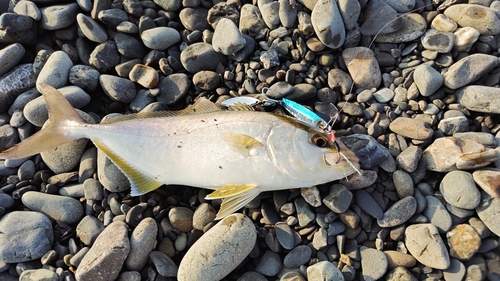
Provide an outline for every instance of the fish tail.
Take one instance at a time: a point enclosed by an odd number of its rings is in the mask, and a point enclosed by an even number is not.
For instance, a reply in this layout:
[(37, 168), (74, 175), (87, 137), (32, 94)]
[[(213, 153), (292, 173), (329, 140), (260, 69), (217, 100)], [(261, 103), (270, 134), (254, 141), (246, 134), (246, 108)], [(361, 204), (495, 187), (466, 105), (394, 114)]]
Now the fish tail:
[(54, 88), (46, 84), (41, 84), (40, 89), (46, 101), (49, 118), (43, 129), (26, 139), (12, 147), (0, 153), (0, 159), (11, 159), (28, 157), (39, 153), (46, 150), (51, 149), (67, 142), (81, 138), (83, 136), (75, 136), (75, 134), (71, 134), (67, 128), (85, 124), (85, 122), (78, 113), (60, 92)]

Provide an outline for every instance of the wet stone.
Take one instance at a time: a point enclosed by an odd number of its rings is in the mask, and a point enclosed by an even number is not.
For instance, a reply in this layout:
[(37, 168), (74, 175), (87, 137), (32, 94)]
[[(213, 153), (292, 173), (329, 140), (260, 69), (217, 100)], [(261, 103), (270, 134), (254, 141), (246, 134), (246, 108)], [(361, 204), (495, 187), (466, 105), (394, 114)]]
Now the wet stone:
[(437, 228), (431, 224), (427, 224), (417, 224), (408, 226), (405, 231), (405, 242), (409, 252), (414, 257), (421, 263), (426, 266), (437, 269), (447, 269), (450, 264), (450, 260), (448, 252), (440, 236)]

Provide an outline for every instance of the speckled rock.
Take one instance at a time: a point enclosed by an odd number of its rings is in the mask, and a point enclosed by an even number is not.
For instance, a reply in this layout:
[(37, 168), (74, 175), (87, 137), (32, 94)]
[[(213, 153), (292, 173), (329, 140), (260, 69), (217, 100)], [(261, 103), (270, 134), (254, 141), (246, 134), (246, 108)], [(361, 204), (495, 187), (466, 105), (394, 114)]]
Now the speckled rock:
[(84, 257), (80, 263), (76, 271), (75, 276), (76, 280), (113, 280), (117, 278), (122, 268), (123, 263), (129, 252), (130, 248), (127, 225), (124, 222), (118, 221), (110, 224), (99, 236), (92, 247)]
[(243, 214), (232, 214), (219, 222), (194, 243), (188, 251), (180, 263), (177, 277), (179, 281), (194, 281), (198, 280), (202, 281), (211, 281), (220, 280), (237, 267), (247, 256), (253, 248), (257, 237), (255, 227), (252, 221)]
[(481, 245), (481, 238), (473, 227), (468, 224), (459, 224), (452, 228), (446, 235), (448, 244), (450, 248), (450, 256), (457, 259), (465, 261), (470, 260), (475, 254), (478, 250)]

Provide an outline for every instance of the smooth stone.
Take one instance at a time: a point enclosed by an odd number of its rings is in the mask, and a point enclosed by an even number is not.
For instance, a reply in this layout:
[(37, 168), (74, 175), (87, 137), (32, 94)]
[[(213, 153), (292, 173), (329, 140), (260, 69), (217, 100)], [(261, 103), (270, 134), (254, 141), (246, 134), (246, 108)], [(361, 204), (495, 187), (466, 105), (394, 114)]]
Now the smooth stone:
[(265, 276), (274, 276), (278, 274), (282, 269), (283, 266), (279, 255), (269, 250), (267, 250), (256, 265), (255, 270)]
[(77, 183), (69, 183), (59, 189), (58, 194), (59, 192), (59, 195), (76, 198), (79, 198), (84, 196), (83, 184)]
[(465, 276), (466, 272), (466, 268), (463, 263), (456, 259), (450, 259), (450, 267), (447, 269), (443, 271), (443, 276), (445, 280), (462, 280)]
[(115, 101), (126, 103), (130, 102), (135, 98), (136, 94), (136, 89), (135, 84), (131, 81), (127, 79), (112, 75), (102, 74), (99, 78), (100, 84), (106, 95)]
[[(128, 58), (138, 58), (142, 59), (146, 54), (148, 49), (144, 48), (143, 43), (134, 37), (118, 31), (114, 37), (115, 44), (117, 49), (120, 54)], [(144, 33), (148, 31), (142, 32)]]
[(41, 18), (41, 13), (39, 9), (35, 3), (31, 1), (25, 0), (27, 1), (21, 1), (16, 4), (13, 11), (17, 14), (31, 17), (33, 19), (38, 22)]
[(34, 280), (53, 281), (57, 281), (59, 280), (59, 276), (55, 272), (48, 269), (40, 268), (42, 269), (31, 269), (23, 271), (20, 275), (19, 278), (20, 281), (30, 281)]
[(432, 136), (434, 132), (432, 128), (430, 128), (428, 124), (422, 120), (405, 117), (399, 117), (392, 121), (389, 126), (390, 130), (402, 136), (413, 139), (418, 140), (424, 140), (428, 139)]
[[(351, 78), (347, 73), (340, 69), (331, 69), (328, 73), (328, 85), (332, 90), (340, 89), (343, 94), (348, 94), (352, 87), (353, 82)], [(369, 92), (371, 94), (372, 94), (370, 90)]]
[(37, 22), (28, 16), (11, 13), (4, 13), (0, 15), (0, 42), (9, 44), (12, 43), (17, 43), (30, 45), (34, 44), (37, 40), (38, 27)]
[(391, 33), (378, 35), (375, 39), (375, 42), (384, 43), (397, 43), (410, 42), (420, 38), (427, 30), (427, 23), (425, 19), (420, 14), (416, 13), (410, 13), (401, 15), (401, 27), (396, 31)]
[(311, 13), (311, 23), (317, 36), (324, 45), (332, 49), (340, 48), (344, 44), (345, 38), (345, 29), (343, 19), (337, 4), (338, 1), (318, 0)]
[(341, 0), (337, 1), (337, 2), (341, 16), (342, 16), (343, 22), (346, 30), (350, 30), (354, 29), (357, 23), (359, 16), (361, 12), (361, 7), (359, 2), (357, 1)]
[(8, 45), (0, 50), (0, 61), (4, 62), (0, 66), (0, 76), (1, 76), (10, 71), (19, 63), (24, 56), (25, 52), (25, 49), (22, 44), (18, 43)]
[(168, 0), (153, 0), (153, 2), (159, 6), (167, 11), (172, 12), (178, 11), (181, 7), (182, 5), (182, 1), (180, 0), (176, 0), (172, 1)]
[(307, 280), (312, 280), (333, 281), (345, 281), (344, 277), (341, 271), (332, 263), (328, 261), (321, 261), (308, 267), (307, 268)]
[(29, 160), (25, 162), (19, 167), (18, 174), (18, 176), (20, 181), (29, 180), (31, 180), (36, 172), (34, 163), (30, 160)]
[(214, 221), (216, 217), (216, 211), (214, 207), (210, 204), (206, 203), (201, 203), (196, 209), (193, 215), (193, 228), (199, 230), (203, 230), (206, 226)]
[(267, 27), (271, 29), (272, 30), (278, 28), (280, 24), (279, 13), (279, 4), (277, 1), (263, 0), (258, 0), (257, 5), (264, 21), (266, 23)]
[(344, 212), (347, 210), (351, 203), (353, 195), (346, 187), (340, 184), (335, 184), (331, 186), (331, 187), (329, 192), (327, 196), (323, 198), (323, 202), (328, 208), (334, 212), (339, 214)]
[(47, 84), (55, 88), (60, 88), (66, 86), (68, 82), (69, 73), (73, 63), (69, 56), (65, 52), (61, 51), (54, 51), (50, 56), (44, 65), (38, 76), (36, 82), (38, 91), (41, 92), (40, 84), (43, 83)]
[(166, 277), (176, 277), (178, 272), (178, 268), (174, 261), (164, 253), (157, 251), (152, 251), (149, 255), (150, 258), (156, 269), (161, 276)]
[(479, 31), (471, 27), (462, 27), (457, 29), (454, 33), (455, 38), (454, 47), (457, 51), (464, 52), (469, 52), (474, 44), (479, 39), (480, 35)]
[(13, 206), (15, 202), (13, 198), (9, 195), (8, 194), (0, 193), (0, 207), (7, 209)]
[(285, 257), (283, 261), (284, 266), (287, 268), (296, 268), (307, 263), (310, 259), (312, 254), (312, 251), (310, 247), (306, 245), (299, 245), (291, 250)]
[(284, 249), (291, 250), (296, 246), (295, 234), (295, 230), (294, 230), (287, 224), (283, 222), (279, 222), (275, 224), (275, 226), (276, 238), (280, 244)]
[(257, 235), (254, 224), (249, 218), (242, 214), (232, 214), (219, 222), (209, 230), (191, 246), (180, 263), (177, 277), (179, 281), (194, 281), (198, 280), (208, 281), (212, 281), (220, 280), (235, 269), (250, 253), (255, 246)]
[[(364, 157), (360, 157), (359, 162), (362, 169), (370, 169), (375, 166), (383, 162), (391, 156), (388, 150), (374, 139), (372, 136), (361, 134), (354, 134), (346, 136), (339, 138), (351, 151), (357, 155), (364, 155)], [(365, 174), (370, 175), (370, 171), (365, 171)]]
[(153, 28), (143, 31), (140, 36), (145, 46), (151, 49), (156, 50), (165, 50), (171, 46), (179, 42), (181, 37), (178, 31), (173, 28), (167, 27), (157, 27)]
[(392, 227), (400, 225), (407, 221), (416, 213), (417, 203), (414, 197), (409, 196), (399, 200), (396, 202), (384, 212), (384, 214), (381, 219), (377, 219), (377, 224), (381, 227)]
[(173, 227), (181, 232), (190, 232), (193, 228), (192, 224), (194, 212), (190, 209), (185, 207), (175, 207), (169, 210), (168, 217), (170, 222)]
[(451, 216), (443, 204), (436, 197), (432, 196), (424, 196), (427, 202), (426, 207), (422, 213), (429, 221), (433, 225), (442, 233), (445, 233), (451, 228), (452, 224)]
[(413, 77), (414, 77), (415, 83), (421, 95), (425, 97), (431, 96), (433, 94), (441, 87), (443, 83), (443, 79), (442, 75), (429, 65), (423, 64), (416, 67)]
[(430, 171), (447, 172), (454, 170), (463, 170), (474, 169), (486, 166), (490, 164), (498, 158), (497, 152), (493, 149), (486, 148), (474, 140), (464, 139), (459, 140), (453, 137), (437, 138), (433, 143), (426, 148), (422, 157), (422, 160)]
[(69, 76), (69, 82), (74, 85), (83, 89), (91, 92), (95, 90), (99, 84), (99, 79), (100, 73), (94, 68), (90, 66), (86, 65), (75, 65), (70, 69)]
[(419, 262), (428, 267), (444, 270), (450, 266), (450, 257), (444, 243), (441, 238), (437, 229), (434, 225), (426, 223), (421, 224), (416, 224), (408, 226), (405, 231), (405, 243), (408, 250), (412, 256), (416, 258)]
[(465, 132), (469, 131), (469, 126), (468, 119), (464, 116), (455, 116), (457, 117), (447, 118), (441, 119), (438, 125), (438, 130), (444, 134), (445, 135), (450, 136), (448, 135), (453, 135), (456, 133)]
[[(47, 104), (45, 99), (43, 96), (39, 96), (26, 104), (24, 108), (23, 113), (27, 120), (34, 125), (38, 127), (42, 127), (49, 117), (47, 109)], [(90, 103), (91, 98), (84, 90), (77, 86), (68, 86), (57, 89), (66, 99), (74, 108), (82, 108)]]
[(301, 195), (308, 204), (314, 207), (318, 207), (321, 206), (321, 198), (319, 189), (315, 186), (310, 187), (306, 188), (301, 188)]
[[(130, 185), (129, 181), (123, 173), (99, 148), (97, 154), (97, 174), (100, 182), (105, 189), (112, 192), (121, 192), (129, 189)], [(109, 118), (104, 117), (101, 122)]]
[(411, 274), (409, 270), (403, 267), (396, 267), (387, 274), (387, 276), (386, 281), (417, 281), (420, 279), (418, 279)]
[(362, 276), (365, 281), (373, 280), (373, 281), (377, 280), (383, 276), (386, 272), (388, 267), (388, 260), (385, 254), (379, 250), (366, 247), (362, 246), (360, 249), (361, 258)]
[[(85, 199), (90, 200), (95, 200), (99, 201), (102, 200), (103, 196), (103, 188), (99, 181), (96, 180), (92, 178), (89, 178), (84, 181), (83, 185), (84, 189), (84, 195)], [(96, 151), (92, 152), (96, 154)]]
[(136, 82), (137, 83), (145, 88), (150, 89), (154, 88), (158, 85), (159, 81), (159, 75), (157, 71), (152, 67), (140, 64), (136, 64), (132, 69), (129, 74), (129, 78), (132, 82)]
[(4, 150), (11, 147), (17, 143), (18, 141), (18, 135), (16, 131), (13, 127), (8, 124), (7, 124), (0, 127), (0, 150)]
[(364, 88), (368, 89), (373, 88), (378, 88), (380, 85), (382, 77), (380, 69), (377, 61), (372, 50), (365, 47), (346, 48), (342, 53), (342, 57), (352, 78), (354, 83), (357, 88)]
[(447, 242), (450, 249), (450, 257), (465, 261), (470, 260), (475, 254), (479, 249), (481, 245), (481, 238), (473, 227), (468, 224), (460, 224), (453, 227), (450, 231), (446, 233)]
[(51, 222), (48, 217), (38, 212), (24, 211), (14, 211), (4, 215), (0, 220), (0, 260), (7, 263), (15, 263), (34, 260), (41, 258), (47, 252), (51, 249), (54, 237)]
[(80, 12), (76, 17), (77, 22), (80, 29), (84, 36), (93, 42), (102, 43), (107, 42), (108, 38), (106, 31), (99, 23), (90, 17)]
[(242, 34), (236, 25), (232, 20), (224, 18), (219, 21), (215, 30), (212, 41), (212, 46), (214, 50), (222, 54), (226, 55), (230, 55), (235, 53), (245, 47), (246, 41)]
[(440, 184), (439, 189), (445, 200), (450, 204), (456, 207), (466, 209), (474, 209), (479, 205), (481, 197), (480, 191), (477, 188), (473, 179), (473, 177), (470, 173), (463, 171), (450, 171), (445, 175)]
[(288, 1), (290, 0), (278, 0), (279, 6), (278, 16), (282, 25), (287, 28), (293, 28), (295, 25), (297, 21), (297, 14), (296, 1), (294, 0)]
[(498, 235), (500, 234), (500, 222), (499, 218), (500, 210), (500, 198), (493, 198), (488, 195), (489, 194), (482, 192), (482, 200), (480, 204), (476, 209), (477, 214), (481, 220), (487, 227), (490, 231)]
[(388, 269), (392, 269), (397, 267), (401, 267), (410, 268), (415, 266), (416, 264), (416, 260), (413, 256), (409, 254), (391, 250), (383, 251), (386, 256), (388, 261)]
[(395, 92), (388, 88), (383, 88), (373, 93), (373, 97), (380, 103), (387, 103), (392, 100), (395, 95)]
[(244, 4), (240, 11), (240, 15), (239, 28), (242, 33), (246, 34), (255, 39), (259, 39), (265, 36), (266, 32), (268, 29), (266, 24), (264, 21), (259, 9), (256, 5), (248, 4)]
[(218, 23), (220, 19), (226, 18), (231, 20), (236, 24), (238, 24), (239, 18), (239, 11), (237, 7), (231, 3), (225, 2), (220, 2), (215, 4), (209, 9), (207, 19), (208, 22), (212, 27), (215, 30)]
[(26, 105), (28, 103), (41, 95), (36, 89), (37, 88), (33, 88), (29, 90), (24, 92), (17, 97), (14, 101), (10, 107), (8, 111), (8, 114), (12, 115), (16, 112), (18, 111), (22, 111)]
[[(444, 79), (444, 85), (451, 89), (457, 89), (467, 85), (477, 80), (488, 73), (500, 63), (500, 58), (491, 55), (483, 54), (472, 54), (454, 63), (449, 67), (447, 72), (443, 75)], [(456, 94), (459, 101), (461, 100), (460, 93), (464, 91), (464, 89), (462, 89)]]
[(190, 87), (192, 83), (188, 76), (183, 73), (175, 73), (161, 79), (157, 87), (161, 90), (158, 96), (157, 95), (157, 100), (164, 105), (170, 105), (174, 104), (183, 98), (187, 94)]
[(33, 64), (21, 64), (6, 74), (0, 77), (0, 112), (6, 112), (19, 95), (35, 87), (37, 77), (33, 70)]
[(123, 271), (119, 276), (117, 280), (118, 281), (139, 281), (141, 280), (141, 276), (140, 272), (136, 271)]
[(40, 8), (41, 17), (40, 22), (40, 28), (46, 30), (56, 30), (65, 28), (76, 22), (76, 16), (79, 11), (79, 7), (77, 3), (72, 3), (70, 4), (51, 5), (49, 6)]
[(22, 201), (25, 206), (32, 210), (42, 213), (55, 220), (70, 224), (73, 224), (81, 220), (84, 214), (83, 206), (79, 201), (73, 198), (32, 191), (30, 191), (23, 194)]
[(396, 161), (399, 167), (400, 167), (407, 172), (411, 173), (416, 171), (418, 167), (419, 162), (422, 156), (423, 152), (421, 148), (417, 146), (410, 146), (404, 150), (396, 157)]
[(127, 12), (124, 11), (124, 10), (113, 8), (110, 9), (102, 10), (98, 13), (98, 19), (102, 22), (108, 27), (114, 29), (115, 29), (121, 24), (124, 22), (128, 21), (129, 18)]
[(484, 191), (492, 197), (496, 198), (500, 198), (500, 169), (489, 168), (477, 170), (472, 173), (473, 178), (475, 183)]
[(125, 261), (125, 264), (128, 269), (134, 271), (140, 271), (144, 267), (148, 260), (148, 257), (150, 253), (154, 248), (156, 244), (156, 240), (158, 229), (156, 222), (153, 218), (146, 218), (141, 221), (133, 231), (130, 237), (130, 251)]
[(402, 20), (398, 17), (398, 13), (390, 6), (386, 2), (382, 0), (372, 0), (363, 8), (365, 16), (364, 15), (365, 19), (363, 23), (360, 27), (360, 32), (364, 35), (372, 35), (385, 34), (392, 33), (399, 30), (402, 25)]
[(455, 32), (458, 26), (456, 22), (450, 19), (446, 16), (443, 14), (439, 14), (432, 20), (431, 25), (432, 28), (440, 31), (451, 32)]
[(202, 31), (211, 27), (207, 20), (208, 13), (208, 9), (202, 7), (192, 8), (184, 8), (180, 11), (179, 16), (180, 21), (184, 27), (188, 30), (193, 31), (197, 30)]
[(233, 54), (229, 55), (228, 54), (228, 58), (239, 62), (243, 61), (250, 56), (253, 52), (255, 48), (256, 43), (254, 39), (251, 37), (245, 34), (243, 34), (243, 38), (245, 39), (245, 46), (240, 50)]
[(267, 279), (261, 274), (257, 272), (253, 271), (247, 271), (238, 278), (237, 281), (267, 281)]
[(397, 192), (400, 198), (403, 198), (409, 196), (413, 196), (414, 194), (414, 184), (411, 175), (404, 171), (400, 170), (396, 170), (393, 174), (393, 182)]
[(88, 246), (91, 246), (99, 235), (105, 228), (102, 222), (93, 216), (87, 215), (80, 221), (76, 227), (76, 234), (82, 243)]
[(383, 217), (383, 211), (381, 207), (380, 206), (369, 193), (362, 189), (360, 189), (356, 191), (356, 197), (355, 195), (356, 204), (364, 211), (371, 216), (377, 219), (379, 219)]
[(500, 89), (498, 88), (476, 85), (471, 85), (458, 89), (455, 94), (459, 103), (466, 108), (473, 111), (496, 114), (500, 114), (500, 102), (498, 98), (500, 94)]
[(298, 198), (294, 200), (295, 207), (297, 212), (297, 216), (299, 225), (303, 227), (314, 221), (315, 217), (315, 213), (311, 211), (310, 206), (303, 198)]
[(219, 85), (221, 81), (221, 77), (216, 72), (210, 71), (201, 71), (196, 73), (193, 77), (193, 84), (197, 87), (203, 90), (215, 90)]
[(113, 41), (107, 41), (104, 43), (100, 44), (94, 48), (94, 50), (90, 53), (89, 57), (89, 61), (90, 65), (97, 69), (100, 73), (105, 73), (113, 69), (117, 65), (119, 64), (120, 60), (120, 55), (117, 49), (116, 43)]
[(479, 132), (459, 132), (461, 133), (456, 133), (453, 135), (455, 138), (462, 139), (466, 139), (475, 141), (487, 147), (497, 147), (498, 143), (494, 136), (493, 135), (489, 133)]
[(474, 28), (479, 31), (481, 35), (496, 35), (500, 33), (500, 20), (494, 10), (490, 8), (481, 5), (471, 4), (456, 4), (458, 5), (453, 5), (444, 10), (444, 15), (453, 20), (462, 27), (470, 27)]
[(93, 245), (84, 257), (77, 268), (75, 274), (75, 278), (78, 280), (115, 280), (119, 275), (125, 259), (129, 253), (130, 249), (127, 226), (125, 222), (118, 221), (112, 223), (104, 229), (104, 230), (97, 238)]
[(218, 65), (221, 64), (225, 65), (227, 61), (224, 55), (218, 53), (213, 49), (212, 45), (205, 43), (195, 43), (190, 45), (181, 52), (181, 62), (184, 67), (188, 72), (192, 73), (196, 73), (203, 70), (208, 70), (215, 71)]
[(440, 53), (446, 53), (450, 52), (454, 45), (455, 41), (455, 37), (453, 33), (449, 32), (441, 31), (434, 29), (429, 29), (421, 38), (422, 45), (426, 50), (433, 51)]

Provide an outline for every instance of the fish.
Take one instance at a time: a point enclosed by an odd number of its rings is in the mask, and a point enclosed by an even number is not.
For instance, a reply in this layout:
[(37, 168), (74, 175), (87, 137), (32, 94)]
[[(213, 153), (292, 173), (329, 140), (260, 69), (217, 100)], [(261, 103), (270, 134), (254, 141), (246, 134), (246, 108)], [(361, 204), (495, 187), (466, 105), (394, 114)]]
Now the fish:
[[(71, 141), (83, 138), (89, 139), (123, 172), (130, 182), (132, 196), (138, 196), (152, 191), (163, 185), (183, 185), (214, 190), (205, 199), (223, 199), (216, 218), (221, 219), (242, 208), (262, 192), (307, 187), (330, 182), (354, 173), (359, 166), (357, 156), (340, 142), (338, 147), (330, 142), (327, 134), (292, 117), (257, 111), (225, 111), (206, 99), (200, 99), (193, 105), (182, 110), (130, 114), (108, 119), (98, 124), (86, 123), (58, 90), (46, 84), (40, 84), (41, 91), (46, 101), (49, 118), (43, 129), (12, 147), (0, 153), (0, 159), (10, 159), (28, 157)], [(339, 150), (346, 158), (339, 159)]]

